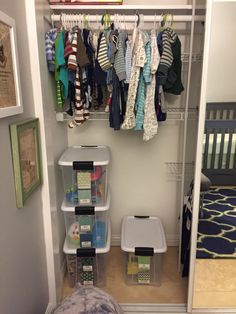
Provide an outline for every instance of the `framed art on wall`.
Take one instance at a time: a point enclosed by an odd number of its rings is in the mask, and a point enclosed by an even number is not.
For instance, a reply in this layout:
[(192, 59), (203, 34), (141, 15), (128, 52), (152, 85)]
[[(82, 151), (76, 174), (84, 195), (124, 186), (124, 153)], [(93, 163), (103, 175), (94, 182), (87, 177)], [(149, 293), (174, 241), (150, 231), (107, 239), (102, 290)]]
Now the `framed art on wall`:
[(22, 208), (26, 200), (41, 183), (42, 182), (41, 165), (40, 137), (39, 132), (39, 121), (36, 117), (35, 119), (30, 119), (11, 124), (10, 128), (12, 151), (13, 165), (15, 181), (16, 203), (18, 208)]
[(22, 113), (23, 111), (21, 95), (21, 90), (19, 72), (18, 58), (16, 40), (16, 34), (15, 21), (10, 17), (4, 13), (0, 11), (0, 118), (18, 114)]

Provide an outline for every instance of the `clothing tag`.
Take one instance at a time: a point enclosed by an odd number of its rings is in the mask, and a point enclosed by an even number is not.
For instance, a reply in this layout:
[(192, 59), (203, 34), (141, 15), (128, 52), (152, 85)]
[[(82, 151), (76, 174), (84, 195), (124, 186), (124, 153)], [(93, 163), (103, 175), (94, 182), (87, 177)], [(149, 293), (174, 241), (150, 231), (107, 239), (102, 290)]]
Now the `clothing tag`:
[(93, 266), (91, 265), (83, 265), (83, 269), (84, 273), (86, 271), (92, 272), (93, 270)]
[(93, 285), (93, 281), (83, 281), (83, 284), (86, 285)]
[(138, 268), (143, 270), (146, 271), (146, 270), (150, 270), (150, 264), (138, 264)]
[(87, 205), (91, 204), (91, 190), (87, 189), (82, 190), (84, 189), (80, 190), (78, 190), (78, 194), (79, 202), (81, 205)]
[(91, 173), (89, 172), (81, 172), (81, 171), (77, 173), (77, 181), (78, 189), (91, 189)]
[(91, 226), (89, 225), (81, 225), (80, 228), (82, 232), (90, 232), (91, 230)]
[(143, 284), (150, 284), (150, 273), (148, 272), (141, 272), (139, 273), (138, 274), (138, 283)]
[(91, 204), (91, 200), (89, 199), (80, 199), (80, 204), (87, 205), (87, 204)]
[(83, 248), (87, 248), (92, 246), (91, 241), (83, 241), (82, 240), (81, 245)]

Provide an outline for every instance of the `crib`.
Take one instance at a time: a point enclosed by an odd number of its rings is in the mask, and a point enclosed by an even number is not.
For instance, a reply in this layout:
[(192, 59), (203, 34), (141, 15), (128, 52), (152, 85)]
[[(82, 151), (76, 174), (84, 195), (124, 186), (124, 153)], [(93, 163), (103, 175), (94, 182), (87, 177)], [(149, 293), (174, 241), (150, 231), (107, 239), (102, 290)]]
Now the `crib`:
[(203, 152), (202, 171), (211, 181), (214, 186), (227, 186), (236, 185), (236, 154), (235, 156), (236, 148), (236, 103), (207, 103), (206, 113), (205, 130), (203, 146)]

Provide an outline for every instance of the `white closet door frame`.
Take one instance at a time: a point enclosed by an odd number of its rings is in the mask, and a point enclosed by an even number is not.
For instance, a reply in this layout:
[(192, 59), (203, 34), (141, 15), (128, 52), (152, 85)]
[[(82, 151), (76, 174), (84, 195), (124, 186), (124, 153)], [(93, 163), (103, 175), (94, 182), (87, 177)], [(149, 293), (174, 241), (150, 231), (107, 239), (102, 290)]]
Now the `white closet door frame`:
[(190, 263), (189, 280), (188, 289), (187, 312), (190, 313), (235, 313), (236, 309), (231, 308), (219, 309), (208, 308), (204, 309), (193, 309), (194, 284), (195, 268), (196, 257), (197, 239), (198, 226), (199, 206), (200, 187), (201, 175), (202, 157), (203, 149), (203, 140), (205, 124), (205, 117), (207, 97), (206, 96), (207, 88), (208, 70), (209, 58), (210, 46), (211, 34), (212, 16), (213, 4), (216, 2), (236, 2), (236, 0), (207, 0), (206, 12), (205, 27), (204, 51), (203, 58), (202, 76), (201, 85), (201, 91), (199, 111), (198, 129), (197, 142), (196, 159), (195, 168), (194, 183), (193, 204), (192, 225), (191, 240)]
[(207, 0), (206, 12), (205, 27), (204, 51), (203, 56), (202, 76), (201, 85), (201, 90), (199, 110), (198, 128), (197, 139), (196, 157), (194, 179), (193, 207), (192, 220), (191, 244), (190, 259), (190, 265), (188, 287), (187, 312), (191, 313), (192, 311), (194, 288), (195, 264), (196, 259), (197, 237), (198, 227), (199, 205), (200, 188), (201, 170), (202, 161), (203, 145), (202, 146), (205, 124), (206, 98), (207, 83), (208, 67), (209, 51), (210, 45), (211, 25), (212, 15), (212, 0)]

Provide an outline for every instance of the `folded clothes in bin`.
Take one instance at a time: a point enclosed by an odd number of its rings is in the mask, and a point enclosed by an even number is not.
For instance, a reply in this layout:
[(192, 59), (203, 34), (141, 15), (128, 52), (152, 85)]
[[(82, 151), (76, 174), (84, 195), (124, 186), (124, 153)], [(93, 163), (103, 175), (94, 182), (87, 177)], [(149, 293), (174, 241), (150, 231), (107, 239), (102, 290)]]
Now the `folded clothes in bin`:
[(95, 225), (94, 223), (93, 234), (93, 245), (98, 248), (105, 247), (106, 243), (106, 226), (105, 222), (101, 221), (96, 221)]
[(79, 219), (80, 228), (80, 232), (91, 232), (93, 227), (93, 219), (91, 215), (86, 215), (84, 216), (80, 216)]
[(92, 233), (84, 233), (80, 234), (80, 244), (81, 248), (88, 248), (93, 246), (93, 237)]

